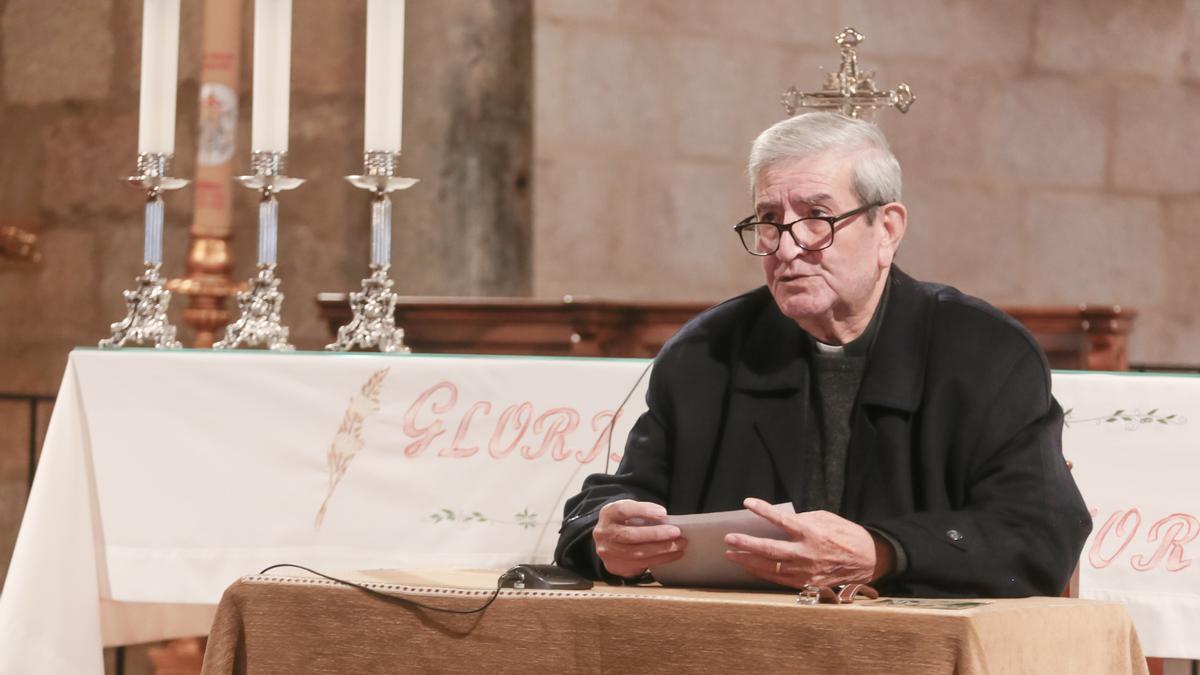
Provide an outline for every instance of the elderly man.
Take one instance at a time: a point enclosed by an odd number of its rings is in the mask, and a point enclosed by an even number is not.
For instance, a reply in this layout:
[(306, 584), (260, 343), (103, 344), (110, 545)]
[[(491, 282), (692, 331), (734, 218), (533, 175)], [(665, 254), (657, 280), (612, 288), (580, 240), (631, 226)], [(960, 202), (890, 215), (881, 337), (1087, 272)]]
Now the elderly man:
[[(747, 251), (761, 260), (767, 285), (715, 306), (689, 322), (664, 346), (656, 361), (647, 394), (648, 410), (635, 424), (616, 474), (589, 476), (580, 494), (568, 501), (555, 559), (593, 578), (630, 579), (683, 555), (688, 543), (663, 516), (745, 508), (785, 529), (791, 541), (731, 534), (725, 556), (764, 580), (791, 587), (871, 581), (886, 594), (926, 596), (1022, 596), (1061, 593), (1071, 574), (1092, 522), (1061, 454), (1062, 409), (1051, 395), (1047, 359), (1022, 326), (989, 305), (950, 287), (915, 281), (892, 264), (907, 225), (898, 164), (877, 126), (831, 113), (812, 113), (784, 120), (763, 132), (753, 144), (748, 164), (755, 214), (734, 227)], [(796, 507), (794, 515), (769, 506), (784, 501)]]

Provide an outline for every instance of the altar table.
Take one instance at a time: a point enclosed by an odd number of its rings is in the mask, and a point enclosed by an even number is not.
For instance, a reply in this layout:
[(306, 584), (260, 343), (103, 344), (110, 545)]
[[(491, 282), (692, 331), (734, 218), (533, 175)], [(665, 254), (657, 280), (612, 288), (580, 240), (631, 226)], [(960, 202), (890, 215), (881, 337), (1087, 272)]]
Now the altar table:
[[(222, 592), (232, 581), (276, 563), (292, 562), (323, 570), (505, 567), (518, 562), (550, 561), (564, 502), (588, 474), (617, 466), (629, 428), (643, 408), (645, 360), (505, 357), (79, 349), (71, 353), (0, 602), (0, 673), (102, 673), (102, 647), (206, 634)], [(1096, 523), (1081, 560), (1080, 596), (1124, 603), (1149, 656), (1200, 659), (1200, 541), (1200, 492), (1194, 488), (1200, 465), (1194, 420), (1200, 420), (1200, 377), (1055, 373), (1054, 391), (1066, 410), (1065, 450)], [(613, 414), (629, 398), (609, 433)]]
[[(479, 614), (455, 615), (406, 606), (301, 573), (247, 577), (232, 585), (223, 597), (209, 639), (204, 666), (205, 675), (257, 672), (530, 672), (561, 673), (796, 672), (990, 675), (1039, 673), (1120, 675), (1146, 672), (1145, 660), (1127, 613), (1119, 603), (1051, 598), (1007, 600), (934, 602), (934, 606), (896, 605), (885, 599), (845, 605), (799, 605), (793, 592), (728, 592), (600, 585), (589, 591), (503, 591), (493, 604)], [(390, 595), (440, 607), (471, 609), (482, 606), (494, 589), (498, 571), (369, 572), (343, 575)]]

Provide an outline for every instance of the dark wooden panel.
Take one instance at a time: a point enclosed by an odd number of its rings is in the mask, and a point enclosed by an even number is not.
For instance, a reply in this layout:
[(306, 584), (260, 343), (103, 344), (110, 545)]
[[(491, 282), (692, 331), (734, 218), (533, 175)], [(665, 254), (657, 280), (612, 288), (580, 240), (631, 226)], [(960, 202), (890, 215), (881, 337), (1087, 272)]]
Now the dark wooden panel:
[[(459, 353), (631, 357), (652, 357), (669, 337), (690, 318), (709, 306), (702, 302), (625, 302), (567, 297), (563, 299), (402, 297), (396, 310), (397, 324), (406, 330), (406, 343), (417, 353)], [(1136, 312), (1119, 306), (1082, 305), (1074, 307), (1008, 307), (1003, 309), (1027, 327), (1041, 344), (1054, 368), (1089, 370), (1128, 370), (1127, 344)], [(323, 293), (317, 299), (321, 316), (332, 334), (351, 317), (345, 294)]]

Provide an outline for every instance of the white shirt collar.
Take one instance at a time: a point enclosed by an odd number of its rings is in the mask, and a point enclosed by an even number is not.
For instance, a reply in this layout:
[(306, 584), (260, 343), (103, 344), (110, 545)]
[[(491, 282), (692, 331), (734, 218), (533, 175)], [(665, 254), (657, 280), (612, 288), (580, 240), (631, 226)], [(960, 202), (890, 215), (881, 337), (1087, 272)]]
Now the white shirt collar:
[(813, 341), (821, 354), (833, 356), (844, 356), (844, 346), (840, 345), (830, 345), (814, 339)]

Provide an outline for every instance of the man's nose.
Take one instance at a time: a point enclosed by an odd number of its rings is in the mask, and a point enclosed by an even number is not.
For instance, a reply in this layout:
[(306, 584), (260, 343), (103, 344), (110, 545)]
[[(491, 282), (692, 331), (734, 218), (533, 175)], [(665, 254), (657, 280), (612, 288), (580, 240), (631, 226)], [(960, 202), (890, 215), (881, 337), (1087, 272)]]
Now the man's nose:
[(787, 232), (781, 232), (779, 245), (774, 255), (781, 260), (786, 261), (813, 253), (805, 249), (799, 245), (797, 235), (790, 228)]

